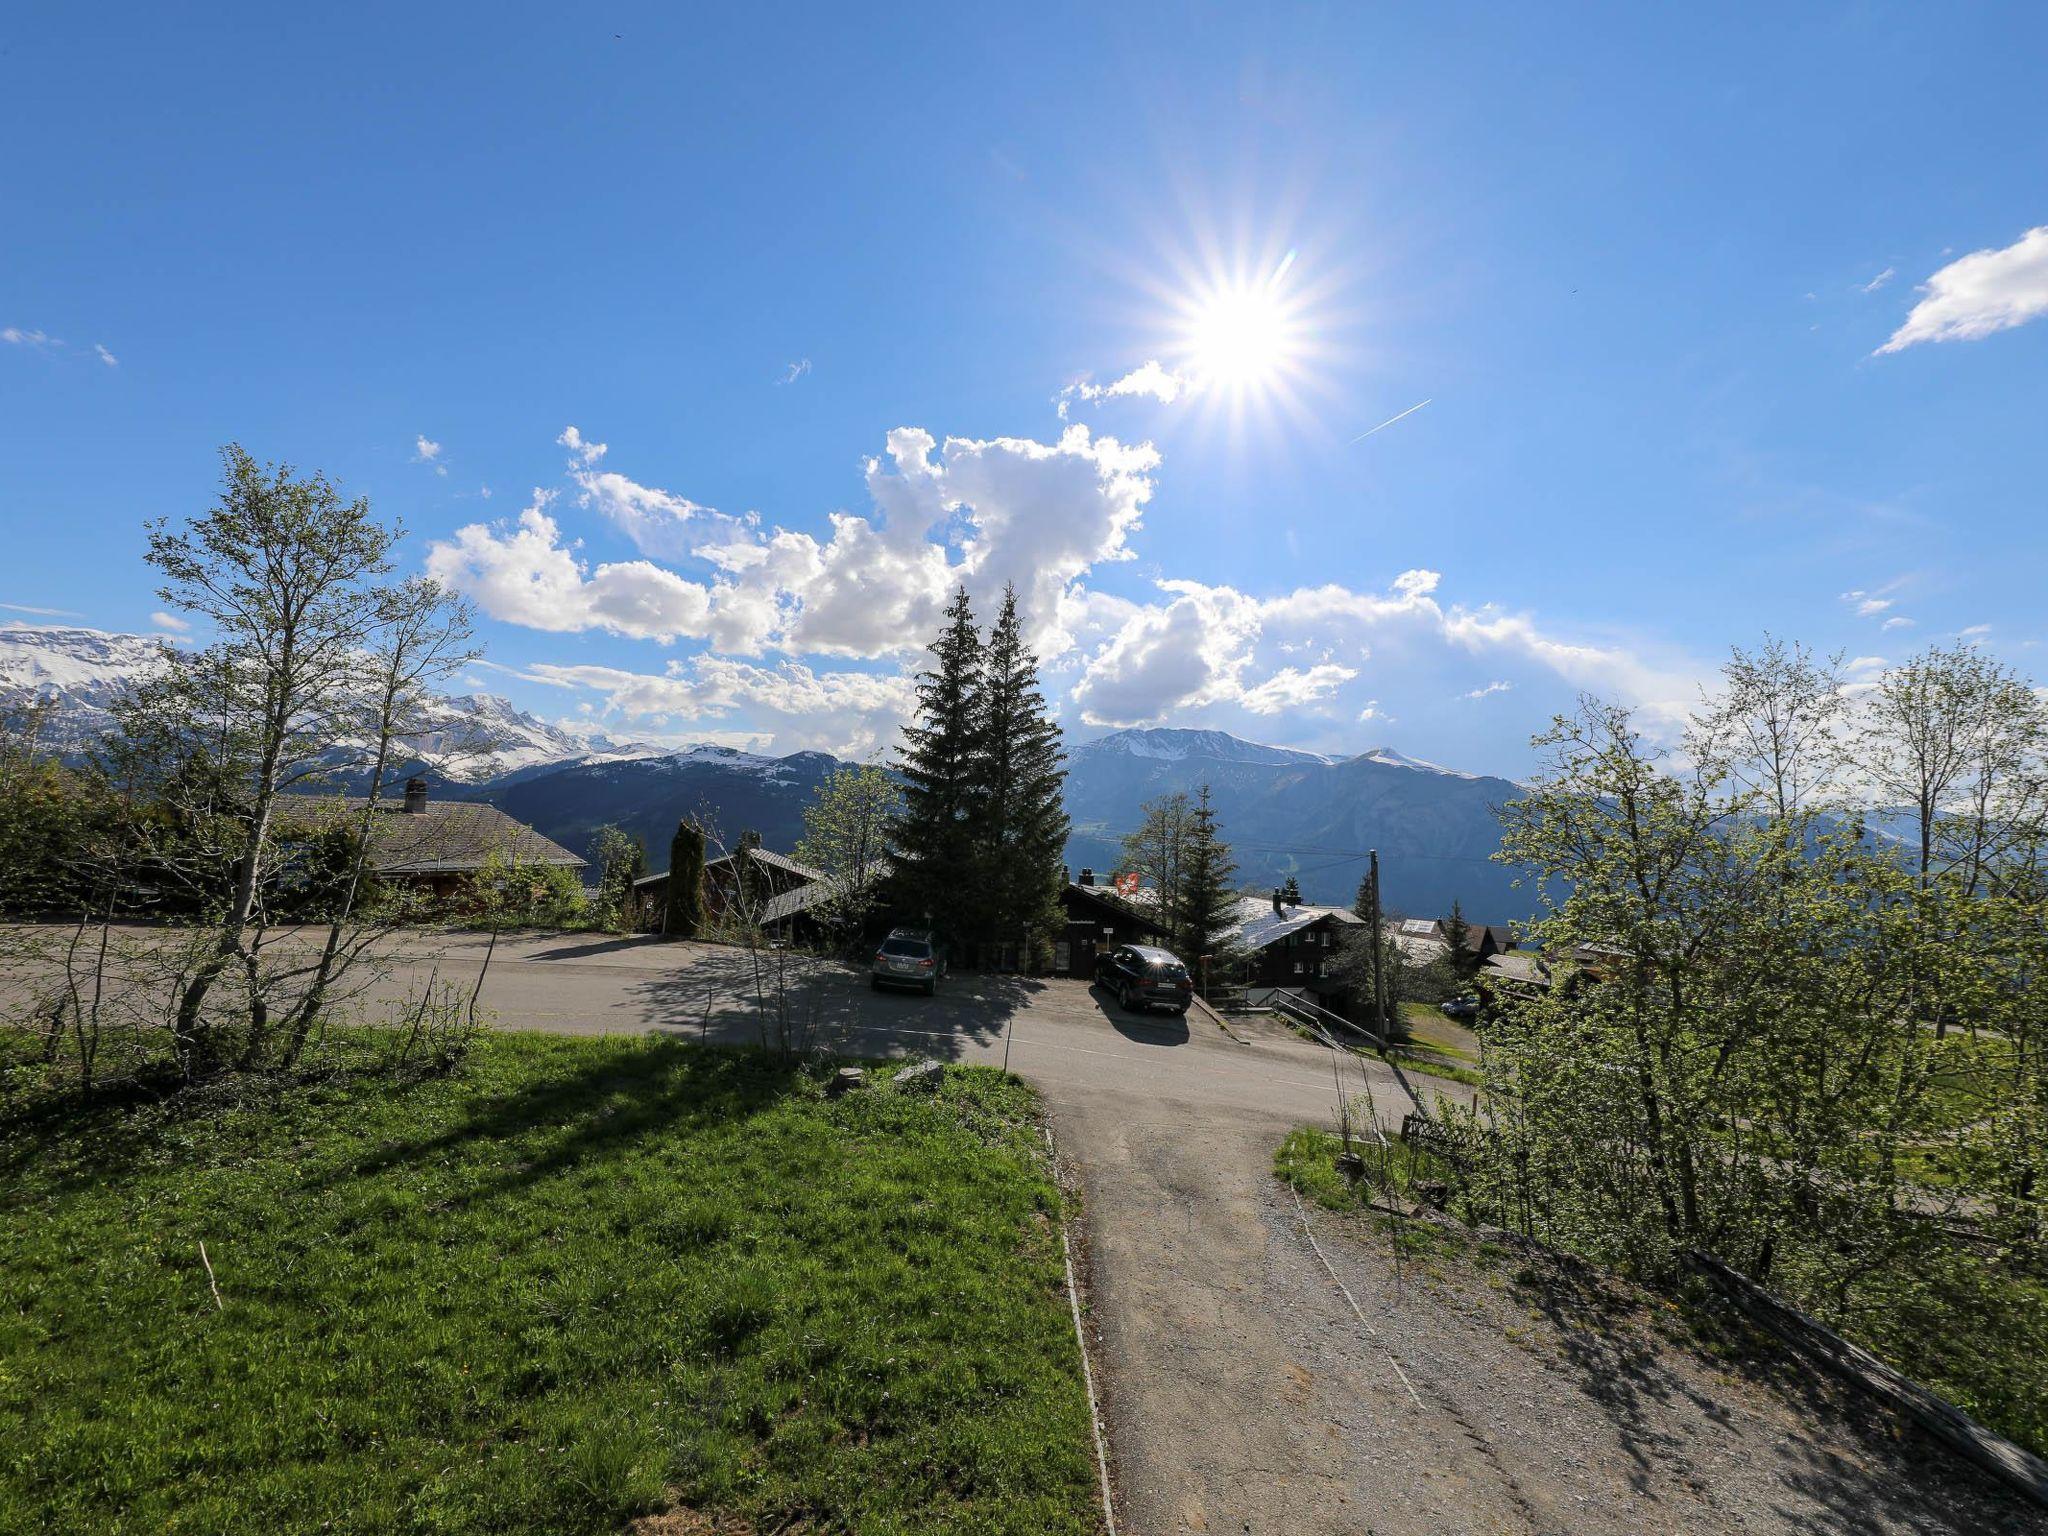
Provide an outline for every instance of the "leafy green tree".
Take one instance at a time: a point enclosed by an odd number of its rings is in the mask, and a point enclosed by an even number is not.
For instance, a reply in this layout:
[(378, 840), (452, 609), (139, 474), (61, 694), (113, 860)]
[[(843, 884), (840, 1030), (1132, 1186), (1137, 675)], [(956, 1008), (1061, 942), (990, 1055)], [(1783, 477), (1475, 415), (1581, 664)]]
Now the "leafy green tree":
[(1173, 917), (1187, 963), (1198, 967), (1207, 956), (1206, 972), (1212, 983), (1223, 976), (1236, 958), (1237, 900), (1233, 888), (1236, 869), (1228, 844), (1222, 839), (1211, 801), (1209, 785), (1203, 784), (1198, 791), (1185, 853), (1184, 877)]
[(674, 937), (693, 938), (700, 932), (704, 923), (705, 837), (702, 828), (693, 820), (684, 817), (671, 841), (666, 901), (661, 931)]
[(902, 808), (902, 792), (887, 771), (879, 766), (870, 764), (839, 768), (822, 780), (804, 811), (804, 831), (795, 851), (798, 860), (824, 872), (832, 886), (817, 912), (829, 931), (848, 938), (858, 934), (879, 902), (887, 867), (890, 829)]
[(1014, 587), (1009, 587), (989, 636), (976, 703), (971, 795), (967, 823), (976, 866), (973, 888), (982, 894), (982, 936), (1000, 944), (1018, 942), (1038, 962), (1049, 961), (1053, 934), (1060, 928), (1061, 861), (1070, 826), (1064, 807), (1061, 732), (1048, 713), (1038, 682), (1038, 660), (1025, 641)]
[(580, 878), (574, 868), (536, 862), (493, 849), (466, 882), (455, 903), (457, 910), (488, 927), (563, 927), (574, 923), (582, 914), (585, 900)]
[(903, 785), (903, 805), (890, 831), (894, 901), (905, 914), (976, 937), (985, 911), (971, 882), (981, 869), (974, 843), (976, 797), (984, 780), (979, 772), (983, 651), (964, 586), (947, 606), (945, 627), (931, 645), (931, 661), (917, 677), (917, 712), (906, 727), (896, 766)]
[(599, 871), (599, 881), (596, 901), (601, 921), (616, 927), (628, 924), (633, 883), (646, 873), (645, 848), (639, 839), (615, 825), (608, 824), (598, 828), (593, 840), (592, 852)]

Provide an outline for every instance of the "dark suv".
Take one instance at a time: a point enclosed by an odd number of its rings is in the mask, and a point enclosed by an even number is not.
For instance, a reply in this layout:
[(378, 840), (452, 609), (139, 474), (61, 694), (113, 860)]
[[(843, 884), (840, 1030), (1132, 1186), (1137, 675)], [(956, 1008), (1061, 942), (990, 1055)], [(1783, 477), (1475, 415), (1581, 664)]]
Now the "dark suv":
[(1187, 1013), (1192, 997), (1192, 981), (1186, 968), (1178, 958), (1166, 950), (1150, 946), (1126, 945), (1115, 948), (1098, 959), (1096, 981), (1112, 993), (1125, 1011), (1142, 1011), (1154, 1007), (1167, 1008), (1179, 1016)]

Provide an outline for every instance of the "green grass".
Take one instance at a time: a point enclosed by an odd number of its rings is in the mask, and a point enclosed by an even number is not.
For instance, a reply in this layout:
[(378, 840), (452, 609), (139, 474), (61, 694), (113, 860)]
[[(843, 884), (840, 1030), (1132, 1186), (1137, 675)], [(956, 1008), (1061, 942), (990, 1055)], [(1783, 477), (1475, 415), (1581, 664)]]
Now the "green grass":
[(1369, 1210), (1369, 1202), (1378, 1192), (1376, 1183), (1390, 1184), (1395, 1192), (1406, 1195), (1416, 1181), (1438, 1177), (1433, 1157), (1392, 1136), (1383, 1151), (1362, 1141), (1354, 1144), (1367, 1160), (1368, 1177), (1355, 1184), (1345, 1178), (1335, 1162), (1343, 1147), (1339, 1137), (1317, 1129), (1303, 1128), (1290, 1133), (1275, 1154), (1274, 1173), (1307, 1200), (1332, 1211), (1370, 1214), (1376, 1226), (1407, 1255), (1422, 1257), (1463, 1250), (1466, 1246), (1459, 1234), (1446, 1226)]
[[(1046, 1173), (1030, 1091), (987, 1070), (952, 1070), (935, 1098), (870, 1089), (828, 1102), (813, 1079), (771, 1057), (678, 1044), (502, 1036), (481, 1041), (465, 1077), (412, 1083), (360, 1078), (273, 1092), (203, 1116), (174, 1104), (53, 1114), (17, 1095), (0, 1108), (0, 1532), (606, 1532), (672, 1502), (780, 1528), (873, 1532), (1095, 1531), (1089, 1413), (1063, 1283), (1059, 1192)], [(204, 1241), (223, 1297), (216, 1310), (199, 1254)]]

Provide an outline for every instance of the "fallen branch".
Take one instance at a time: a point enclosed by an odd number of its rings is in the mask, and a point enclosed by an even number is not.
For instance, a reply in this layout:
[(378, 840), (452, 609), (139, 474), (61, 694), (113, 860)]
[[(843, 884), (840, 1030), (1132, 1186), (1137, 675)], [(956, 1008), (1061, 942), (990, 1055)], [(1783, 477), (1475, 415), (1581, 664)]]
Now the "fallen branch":
[(198, 1245), (200, 1257), (205, 1268), (210, 1290), (217, 1310), (224, 1311), (224, 1305), (206, 1249), (203, 1239)]

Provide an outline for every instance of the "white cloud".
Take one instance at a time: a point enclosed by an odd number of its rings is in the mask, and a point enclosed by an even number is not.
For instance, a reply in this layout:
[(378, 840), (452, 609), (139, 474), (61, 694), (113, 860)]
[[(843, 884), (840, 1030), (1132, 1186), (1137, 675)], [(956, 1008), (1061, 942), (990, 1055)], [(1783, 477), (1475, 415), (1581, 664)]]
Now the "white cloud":
[(150, 619), (151, 623), (158, 628), (172, 633), (181, 635), (189, 633), (192, 627), (190, 621), (165, 611), (151, 612)]
[(412, 462), (430, 463), (438, 459), (442, 452), (442, 444), (431, 440), (422, 435), (416, 435), (415, 453)]
[(567, 448), (585, 466), (593, 465), (608, 452), (608, 444), (588, 442), (584, 439), (576, 426), (570, 424), (556, 440), (557, 444)]
[(104, 344), (94, 343), (94, 349), (95, 355), (106, 367), (115, 368), (119, 367), (119, 360)]
[(1930, 341), (1975, 340), (2048, 314), (2048, 224), (2030, 229), (2009, 247), (1976, 251), (1939, 268), (1920, 288), (1925, 295), (1878, 353), (1895, 353), (1917, 343)]
[(1958, 632), (1961, 637), (1979, 637), (1987, 635), (1991, 632), (1992, 626), (1987, 623), (1966, 626)]
[(1900, 615), (1894, 615), (1884, 619), (1880, 627), (1881, 631), (1892, 631), (1912, 627), (1915, 621), (1911, 618)]
[[(1396, 577), (1384, 593), (1361, 592), (1331, 584), (1259, 599), (1226, 587), (1175, 581), (1159, 582), (1165, 600), (1133, 607), (1083, 667), (1069, 699), (1084, 722), (1104, 726), (1141, 725), (1202, 714), (1226, 728), (1256, 729), (1255, 720), (1324, 703), (1350, 710), (1369, 692), (1369, 719), (1390, 719), (1379, 703), (1393, 690), (1412, 707), (1446, 704), (1471, 690), (1479, 697), (1518, 686), (1498, 668), (1518, 664), (1532, 680), (1594, 691), (1643, 709), (1647, 725), (1660, 729), (1681, 719), (1712, 668), (1685, 658), (1658, 660), (1639, 647), (1560, 638), (1528, 616), (1493, 607), (1444, 606), (1438, 599), (1439, 573), (1413, 570)], [(1305, 651), (1323, 658), (1305, 671), (1275, 661)], [(1489, 663), (1484, 686), (1471, 677), (1475, 660)]]
[(76, 611), (6, 602), (0, 602), (0, 610), (22, 613), (40, 617), (78, 618), (84, 615)]
[(561, 632), (595, 629), (665, 642), (709, 633), (710, 590), (646, 561), (601, 564), (591, 571), (560, 538), (559, 526), (546, 510), (554, 493), (537, 489), (533, 503), (520, 514), (515, 526), (474, 524), (459, 529), (451, 540), (432, 542), (426, 560), (427, 574), (472, 597), (492, 617), (533, 628)]
[(38, 329), (26, 329), (11, 326), (0, 329), (0, 340), (8, 344), (39, 349), (64, 346), (61, 341)]
[(1850, 608), (1856, 617), (1875, 617), (1894, 607), (1896, 599), (1889, 595), (1902, 587), (1907, 581), (1907, 577), (1900, 577), (1875, 590), (1852, 589), (1839, 594), (1839, 600)]
[(1285, 666), (1260, 683), (1242, 691), (1236, 701), (1252, 714), (1269, 715), (1306, 707), (1331, 695), (1345, 683), (1358, 676), (1358, 669), (1332, 663), (1322, 663), (1304, 670)]
[(768, 667), (702, 652), (655, 675), (602, 666), (538, 664), (518, 672), (529, 681), (599, 694), (606, 713), (681, 732), (693, 740), (716, 739), (695, 726), (704, 719), (722, 720), (741, 710), (758, 724), (743, 733), (763, 743), (772, 738), (780, 751), (820, 750), (855, 759), (875, 756), (891, 745), (915, 704), (915, 680), (901, 674), (854, 671), (819, 671), (790, 660)]
[(1463, 698), (1470, 700), (1478, 700), (1510, 691), (1513, 686), (1511, 682), (1504, 680), (1496, 680), (1464, 693)]
[(1136, 369), (1106, 384), (1098, 385), (1083, 380), (1067, 386), (1061, 393), (1062, 402), (1071, 397), (1092, 401), (1108, 398), (1139, 396), (1170, 404), (1200, 388), (1196, 379), (1165, 367), (1156, 360), (1147, 360)]
[(1866, 283), (1858, 285), (1858, 291), (1867, 294), (1875, 293), (1893, 278), (1896, 274), (1896, 268), (1888, 266)]
[(805, 357), (788, 363), (783, 376), (776, 381), (779, 385), (791, 384), (812, 371), (812, 360)]

